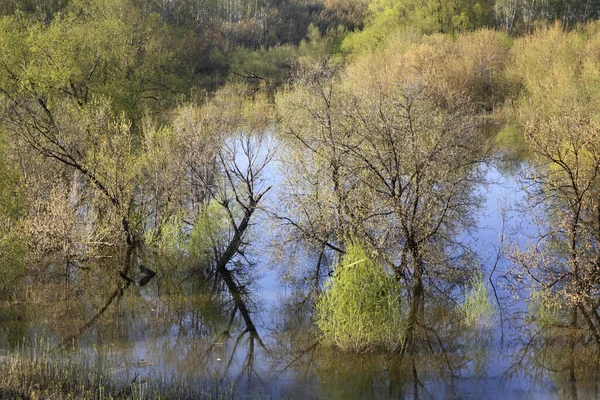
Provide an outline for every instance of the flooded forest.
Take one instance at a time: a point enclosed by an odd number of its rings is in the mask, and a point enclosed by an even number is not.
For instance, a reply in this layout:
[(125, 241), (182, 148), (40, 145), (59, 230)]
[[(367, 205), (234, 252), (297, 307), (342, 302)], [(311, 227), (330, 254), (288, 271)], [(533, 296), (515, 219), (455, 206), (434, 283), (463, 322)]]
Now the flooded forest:
[(600, 397), (600, 22), (600, 4), (595, 1), (463, 0), (3, 0), (0, 4), (0, 399), (591, 399)]

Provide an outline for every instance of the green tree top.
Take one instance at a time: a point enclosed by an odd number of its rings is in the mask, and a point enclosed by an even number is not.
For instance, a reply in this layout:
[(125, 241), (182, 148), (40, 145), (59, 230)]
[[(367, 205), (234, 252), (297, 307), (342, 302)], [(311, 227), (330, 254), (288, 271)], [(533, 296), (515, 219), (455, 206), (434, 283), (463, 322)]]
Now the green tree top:
[(173, 41), (167, 26), (162, 23), (159, 16), (155, 14), (146, 15), (128, 1), (105, 0), (101, 1), (75, 0), (62, 13), (58, 13), (48, 25), (22, 14), (3, 17), (0, 21), (0, 49), (2, 70), (0, 74), (0, 85), (4, 95), (14, 98), (23, 96), (43, 100), (50, 109), (65, 99), (76, 102), (82, 107), (94, 97), (110, 98), (114, 113), (134, 119), (146, 108), (155, 107), (174, 95), (177, 85), (173, 72), (176, 61)]

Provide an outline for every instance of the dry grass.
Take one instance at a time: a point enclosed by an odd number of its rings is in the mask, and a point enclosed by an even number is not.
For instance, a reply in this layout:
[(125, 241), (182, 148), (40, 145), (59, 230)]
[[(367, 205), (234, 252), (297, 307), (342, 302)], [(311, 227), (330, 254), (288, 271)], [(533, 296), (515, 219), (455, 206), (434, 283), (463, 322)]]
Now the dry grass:
[(122, 368), (110, 367), (118, 364), (116, 355), (108, 355), (108, 359), (115, 362), (105, 360), (101, 363), (97, 363), (94, 356), (75, 349), (53, 351), (46, 343), (39, 342), (32, 346), (23, 346), (5, 356), (0, 356), (0, 399), (21, 399), (26, 400), (49, 399), (92, 399), (96, 400), (109, 399), (232, 399), (238, 398), (232, 382), (186, 380), (176, 376), (167, 376), (151, 372), (140, 374), (135, 373), (133, 379), (124, 374)]

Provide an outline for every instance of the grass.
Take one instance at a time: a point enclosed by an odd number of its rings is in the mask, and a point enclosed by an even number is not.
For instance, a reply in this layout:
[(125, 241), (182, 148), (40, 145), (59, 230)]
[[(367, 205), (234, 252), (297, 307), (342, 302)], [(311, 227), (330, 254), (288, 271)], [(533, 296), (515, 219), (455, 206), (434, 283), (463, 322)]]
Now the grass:
[(29, 347), (23, 346), (5, 356), (0, 356), (0, 399), (19, 399), (26, 400), (49, 399), (79, 399), (83, 400), (124, 399), (144, 400), (149, 399), (216, 399), (223, 400), (240, 398), (232, 382), (186, 380), (176, 376), (166, 376), (158, 373), (136, 374), (133, 379), (115, 366), (119, 365), (116, 355), (108, 355), (104, 362), (98, 363), (94, 356), (77, 349), (61, 350), (53, 351), (47, 343), (39, 342)]
[(536, 325), (547, 328), (557, 326), (566, 325), (566, 323), (561, 317), (561, 313), (563, 306), (558, 295), (554, 294), (549, 291), (545, 291), (541, 289), (533, 292), (527, 304), (528, 304), (529, 313)]
[(469, 281), (469, 290), (465, 295), (464, 301), (461, 306), (461, 310), (464, 318), (465, 325), (469, 327), (488, 327), (492, 325), (495, 312), (495, 308), (490, 299), (490, 294), (483, 277), (481, 274), (477, 274)]

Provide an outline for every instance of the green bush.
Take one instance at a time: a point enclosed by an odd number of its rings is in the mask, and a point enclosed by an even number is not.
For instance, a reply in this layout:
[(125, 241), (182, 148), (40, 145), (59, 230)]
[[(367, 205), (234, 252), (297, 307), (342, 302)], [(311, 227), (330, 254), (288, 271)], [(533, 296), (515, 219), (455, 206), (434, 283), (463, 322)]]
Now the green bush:
[(184, 223), (185, 215), (181, 212), (173, 215), (168, 218), (159, 226), (155, 228), (147, 230), (144, 234), (144, 243), (148, 245), (152, 246), (163, 254), (169, 255), (173, 256), (185, 252), (186, 248), (187, 238), (184, 229)]
[(197, 217), (191, 231), (185, 224), (186, 215), (182, 212), (176, 213), (164, 221), (159, 227), (146, 231), (144, 238), (145, 243), (152, 246), (163, 254), (171, 256), (190, 256), (201, 263), (209, 263), (214, 256), (213, 246), (223, 250), (229, 242), (228, 217), (224, 208), (215, 199), (205, 204)]
[(224, 252), (230, 241), (229, 221), (227, 213), (224, 207), (215, 200), (212, 200), (203, 207), (196, 220), (190, 238), (190, 253), (195, 259), (208, 264), (214, 257), (214, 248), (218, 248), (220, 253)]
[(324, 292), (316, 304), (317, 311), (316, 322), (322, 334), (322, 340), (324, 344), (336, 346), (345, 351), (361, 353), (381, 349), (392, 350), (402, 345), (406, 326), (406, 318), (402, 311), (399, 286), (390, 272), (377, 262), (362, 245), (350, 245), (346, 253), (341, 259), (335, 269), (335, 276), (325, 284)]

